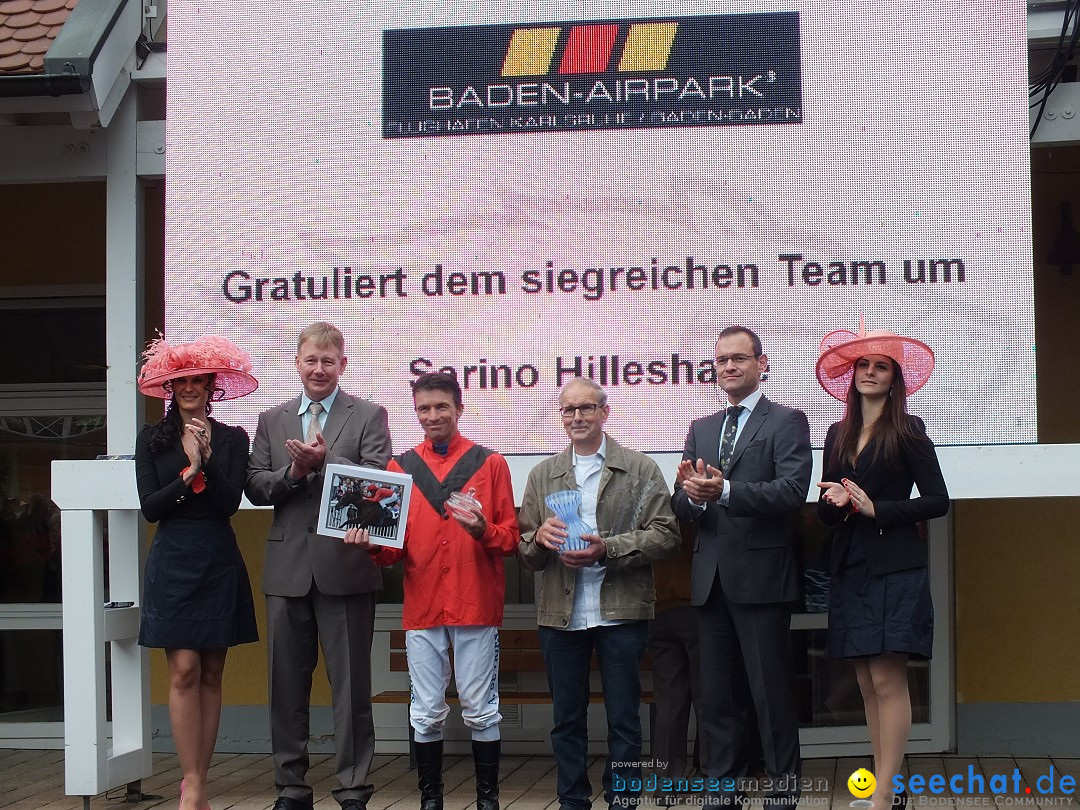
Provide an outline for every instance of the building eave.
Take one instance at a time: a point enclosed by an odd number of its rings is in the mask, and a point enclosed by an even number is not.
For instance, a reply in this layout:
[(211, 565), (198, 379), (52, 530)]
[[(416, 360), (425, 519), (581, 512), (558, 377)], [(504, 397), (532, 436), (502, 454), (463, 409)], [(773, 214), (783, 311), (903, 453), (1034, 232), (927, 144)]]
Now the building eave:
[(142, 28), (142, 4), (133, 0), (81, 0), (70, 15), (44, 57), (44, 73), (38, 74), (0, 75), (0, 116), (45, 112), (68, 112), (75, 127), (107, 126), (129, 85), (135, 65), (135, 50)]

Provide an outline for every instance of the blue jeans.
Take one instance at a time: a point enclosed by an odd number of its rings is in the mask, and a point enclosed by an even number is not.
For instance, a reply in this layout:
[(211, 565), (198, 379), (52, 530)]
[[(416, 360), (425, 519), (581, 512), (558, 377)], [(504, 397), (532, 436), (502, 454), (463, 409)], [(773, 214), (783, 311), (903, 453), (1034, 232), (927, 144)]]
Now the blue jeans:
[[(601, 677), (608, 731), (608, 759), (603, 778), (604, 798), (611, 804), (640, 795), (642, 734), (639, 711), (641, 693), (639, 667), (647, 646), (647, 621), (631, 621), (623, 624), (571, 631), (539, 626), (539, 640), (544, 657), (553, 706), (553, 726), (550, 737), (557, 766), (557, 791), (562, 808), (591, 808), (592, 789), (588, 776), (588, 712), (590, 692), (590, 660), (595, 649)], [(623, 780), (636, 780), (637, 790), (612, 791), (613, 773)]]

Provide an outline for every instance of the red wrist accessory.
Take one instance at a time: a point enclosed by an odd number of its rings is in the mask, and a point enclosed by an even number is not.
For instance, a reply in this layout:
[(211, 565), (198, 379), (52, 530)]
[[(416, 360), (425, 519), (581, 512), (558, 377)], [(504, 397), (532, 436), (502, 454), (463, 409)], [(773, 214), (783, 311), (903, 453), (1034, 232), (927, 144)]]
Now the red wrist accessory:
[[(206, 486), (204, 473), (200, 470), (190, 482), (190, 486), (193, 492), (197, 494), (205, 490)], [(180, 473), (181, 479), (190, 470), (190, 466), (183, 469)]]

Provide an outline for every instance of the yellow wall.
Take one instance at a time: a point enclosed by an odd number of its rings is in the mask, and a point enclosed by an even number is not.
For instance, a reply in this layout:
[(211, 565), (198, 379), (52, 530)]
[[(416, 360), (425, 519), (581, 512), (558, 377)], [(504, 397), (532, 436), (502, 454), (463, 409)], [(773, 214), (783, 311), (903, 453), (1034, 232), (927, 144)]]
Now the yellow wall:
[[(1080, 498), (958, 502), (954, 504), (955, 548), (956, 667), (957, 700), (962, 703), (1080, 701), (1080, 647), (1075, 642), (1075, 632), (1080, 623), (1080, 592), (1076, 579), (1080, 558), (1077, 528), (1080, 524)], [(1076, 226), (1080, 232), (1080, 147), (1032, 150), (1032, 181), (1039, 437), (1041, 443), (1080, 443), (1080, 375), (1076, 372), (1080, 341), (1080, 256), (1070, 276), (1046, 263), (1060, 229), (1060, 202), (1071, 201)]]
[(1076, 629), (1080, 624), (1080, 601), (1075, 574), (1080, 566), (1080, 548), (1074, 531), (1080, 516), (1080, 500), (1073, 498), (955, 502), (956, 672), (957, 701), (963, 703), (1069, 701), (1080, 700), (1080, 686), (1075, 674), (1080, 668), (1080, 647), (1075, 642)]

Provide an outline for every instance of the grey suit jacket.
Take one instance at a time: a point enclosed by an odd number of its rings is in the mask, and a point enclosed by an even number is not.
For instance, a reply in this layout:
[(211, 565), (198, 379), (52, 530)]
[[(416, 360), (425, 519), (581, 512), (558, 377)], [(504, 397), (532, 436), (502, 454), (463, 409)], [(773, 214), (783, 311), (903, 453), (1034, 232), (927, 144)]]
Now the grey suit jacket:
[[(262, 588), (265, 594), (291, 597), (307, 595), (313, 581), (321, 592), (330, 595), (343, 595), (377, 591), (383, 586), (381, 573), (368, 554), (357, 547), (346, 547), (340, 539), (315, 534), (324, 479), (321, 472), (313, 472), (294, 487), (285, 478), (292, 461), (285, 448), (287, 438), (303, 439), (302, 422), (298, 412), (300, 396), (260, 414), (248, 470), (245, 492), (254, 505), (273, 505), (274, 517), (267, 538)], [(385, 468), (392, 451), (386, 410), (381, 406), (351, 396), (340, 390), (327, 416), (323, 435), (327, 444), (326, 463), (348, 464)]]
[[(806, 500), (812, 472), (812, 458), (807, 418), (802, 411), (780, 406), (762, 397), (748, 418), (735, 447), (732, 466), (728, 474), (730, 496), (727, 508), (711, 501), (703, 511), (691, 504), (685, 492), (677, 484), (671, 504), (680, 520), (698, 524), (691, 578), (691, 601), (696, 606), (706, 602), (717, 573), (726, 596), (735, 603), (773, 603), (797, 600), (800, 594), (797, 550), (793, 525), (796, 514)], [(692, 422), (684, 448), (684, 459), (699, 459), (719, 468), (719, 442), (726, 414), (724, 410)]]

